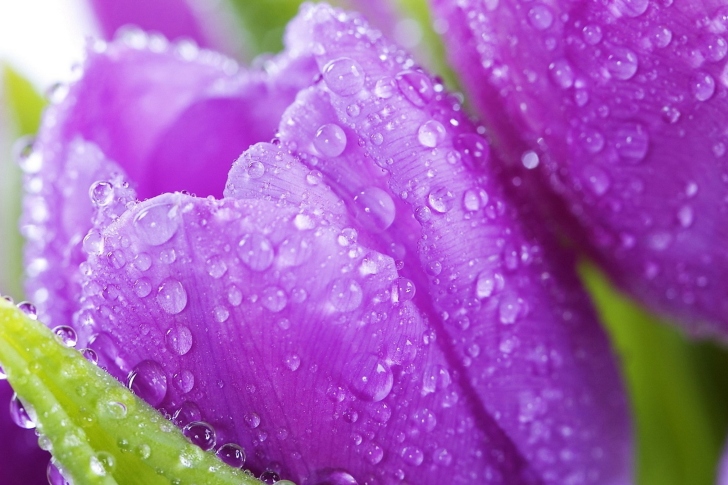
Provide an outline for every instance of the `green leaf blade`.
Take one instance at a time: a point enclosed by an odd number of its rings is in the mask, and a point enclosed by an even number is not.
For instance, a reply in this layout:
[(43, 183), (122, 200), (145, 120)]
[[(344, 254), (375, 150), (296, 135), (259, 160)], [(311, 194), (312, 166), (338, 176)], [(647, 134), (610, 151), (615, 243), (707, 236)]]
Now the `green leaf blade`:
[(83, 358), (80, 353), (61, 344), (46, 326), (27, 317), (12, 304), (0, 297), (0, 361), (9, 381), (34, 420), (58, 463), (77, 484), (164, 484), (261, 485), (259, 481), (245, 472), (227, 466), (213, 455), (189, 443), (175, 426), (125, 388), (108, 374)]

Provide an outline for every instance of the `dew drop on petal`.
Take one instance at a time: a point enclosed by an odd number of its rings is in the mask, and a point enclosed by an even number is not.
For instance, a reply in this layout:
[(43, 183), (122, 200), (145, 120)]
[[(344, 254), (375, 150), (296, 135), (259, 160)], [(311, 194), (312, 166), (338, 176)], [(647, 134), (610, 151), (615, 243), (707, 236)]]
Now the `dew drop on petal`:
[(187, 293), (181, 282), (172, 278), (168, 278), (162, 282), (158, 288), (156, 300), (159, 305), (166, 313), (174, 315), (183, 311), (187, 305), (188, 299)]
[(61, 325), (53, 328), (53, 332), (56, 336), (65, 346), (70, 347), (75, 347), (77, 343), (78, 339), (75, 331), (71, 326)]
[(435, 120), (430, 120), (419, 126), (417, 137), (420, 144), (425, 147), (433, 148), (438, 146), (446, 137), (446, 131), (444, 126), (439, 122)]
[(238, 253), (244, 264), (254, 271), (264, 271), (272, 264), (275, 256), (274, 247), (268, 238), (258, 233), (251, 233), (242, 237), (238, 245)]
[(356, 219), (367, 229), (376, 232), (380, 232), (389, 228), (394, 221), (396, 213), (396, 208), (392, 197), (385, 191), (377, 187), (372, 186), (361, 190), (354, 198), (354, 210)]
[(528, 15), (530, 24), (537, 30), (544, 30), (549, 28), (553, 23), (553, 14), (550, 8), (543, 4), (536, 4), (529, 10)]
[(331, 123), (321, 126), (317, 131), (314, 138), (314, 146), (320, 153), (326, 157), (336, 157), (343, 153), (347, 143), (347, 138), (345, 133), (339, 125)]
[(548, 68), (551, 79), (556, 85), (563, 89), (567, 89), (573, 86), (575, 78), (573, 70), (569, 62), (564, 59), (560, 59), (551, 63)]
[(113, 187), (111, 183), (104, 181), (97, 181), (90, 186), (89, 191), (90, 198), (94, 205), (101, 207), (107, 206), (112, 202), (114, 193)]
[(168, 241), (173, 237), (177, 230), (179, 225), (179, 221), (175, 213), (176, 206), (169, 204), (158, 204), (144, 209), (135, 216), (134, 220), (134, 224), (137, 233), (141, 240), (146, 243), (155, 246), (160, 245)]
[(393, 373), (390, 367), (376, 356), (371, 354), (363, 356), (355, 357), (346, 370), (350, 389), (360, 398), (369, 401), (379, 402), (388, 396), (392, 389), (393, 385)]
[(189, 328), (183, 325), (179, 325), (169, 329), (166, 334), (166, 342), (168, 347), (177, 355), (184, 355), (188, 353), (192, 347), (193, 339), (192, 334)]
[(138, 396), (148, 402), (151, 406), (156, 407), (160, 405), (165, 399), (167, 392), (167, 378), (161, 366), (156, 362), (152, 360), (144, 360), (137, 365), (130, 373), (127, 380), (127, 387), (133, 391)]
[(353, 311), (361, 305), (363, 298), (363, 292), (361, 287), (358, 282), (353, 279), (347, 278), (340, 278), (333, 281), (330, 287), (329, 300), (335, 309), (341, 312), (346, 312)]
[(336, 94), (342, 96), (350, 96), (356, 94), (361, 91), (364, 86), (365, 76), (364, 71), (360, 64), (351, 58), (343, 57), (328, 62), (322, 70), (323, 79), (330, 90)]
[(429, 207), (436, 212), (441, 213), (445, 213), (449, 211), (453, 208), (455, 200), (455, 196), (450, 190), (445, 187), (438, 187), (431, 191), (428, 196), (428, 203)]
[(208, 451), (214, 448), (216, 443), (216, 434), (214, 428), (207, 423), (200, 421), (195, 421), (184, 426), (182, 433), (189, 441), (203, 450)]
[(418, 447), (412, 446), (407, 446), (402, 449), (401, 455), (404, 462), (412, 466), (418, 466), (422, 463), (424, 459), (424, 455), (422, 451)]
[(261, 298), (261, 302), (263, 306), (272, 312), (275, 313), (282, 311), (286, 306), (288, 302), (287, 296), (284, 290), (277, 286), (269, 286), (262, 291)]
[(435, 93), (432, 83), (427, 75), (419, 71), (408, 70), (399, 73), (396, 77), (396, 81), (400, 91), (415, 107), (423, 107), (429, 103), (433, 98)]
[(18, 426), (25, 429), (32, 429), (36, 427), (36, 425), (30, 416), (28, 412), (18, 397), (14, 392), (10, 400), (10, 416), (13, 422)]
[(697, 72), (692, 79), (691, 89), (694, 96), (698, 101), (705, 101), (709, 99), (714, 95), (716, 86), (714, 78), (711, 75), (704, 72)]
[(627, 80), (633, 77), (637, 71), (638, 67), (638, 59), (636, 54), (630, 49), (623, 47), (614, 47), (607, 58), (606, 67), (613, 77), (620, 80)]
[(226, 464), (234, 468), (243, 468), (246, 460), (246, 455), (244, 449), (238, 445), (233, 443), (228, 443), (221, 446), (216, 452), (216, 456)]
[(409, 278), (399, 277), (392, 283), (392, 299), (393, 303), (408, 301), (414, 298), (416, 291), (415, 285)]

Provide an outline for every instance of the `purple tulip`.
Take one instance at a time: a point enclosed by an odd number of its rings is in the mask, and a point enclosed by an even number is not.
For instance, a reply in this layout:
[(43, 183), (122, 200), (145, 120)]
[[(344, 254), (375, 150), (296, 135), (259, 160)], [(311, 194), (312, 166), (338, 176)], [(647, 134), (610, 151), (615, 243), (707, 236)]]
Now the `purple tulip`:
[(486, 117), (512, 174), (523, 184), (550, 187), (559, 200), (537, 188), (543, 206), (551, 206), (551, 212), (570, 213), (575, 223), (563, 224), (579, 244), (609, 272), (617, 283), (657, 310), (678, 318), (693, 332), (726, 332), (728, 328), (726, 233), (726, 129), (721, 123), (726, 109), (726, 68), (728, 12), (724, 2), (661, 2), (646, 0), (619, 0), (607, 2), (548, 1), (529, 4), (503, 1), (432, 0), (431, 4), (448, 30), (443, 37), (450, 45), (452, 59), (480, 112)]
[(27, 239), (28, 294), (38, 305), (40, 319), (51, 325), (73, 324), (80, 347), (145, 400), (167, 414), (201, 447), (214, 450), (231, 464), (295, 480), (298, 484), (410, 483), (628, 483), (631, 470), (631, 433), (624, 395), (609, 346), (573, 270), (573, 260), (550, 239), (520, 195), (501, 186), (501, 164), (453, 95), (359, 17), (323, 6), (308, 5), (288, 27), (285, 52), (267, 62), (264, 71), (241, 72), (234, 62), (186, 43), (170, 45), (136, 32), (90, 50), (80, 79), (54, 96), (31, 156), (22, 162), (27, 174), (23, 229)]

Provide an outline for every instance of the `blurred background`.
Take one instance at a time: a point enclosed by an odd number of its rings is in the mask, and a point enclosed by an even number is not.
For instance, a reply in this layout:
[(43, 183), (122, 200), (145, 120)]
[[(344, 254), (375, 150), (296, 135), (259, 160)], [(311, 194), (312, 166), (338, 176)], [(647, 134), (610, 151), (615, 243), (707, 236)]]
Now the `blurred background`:
[[(204, 47), (218, 49), (243, 64), (255, 64), (256, 57), (279, 51), (286, 22), (295, 14), (301, 1), (289, 0), (0, 0), (0, 293), (22, 300), (22, 240), (18, 228), (22, 181), (13, 154), (29, 142), (39, 126), (47, 94), (60, 82), (69, 82), (78, 72), (88, 38), (110, 38), (118, 27), (129, 23), (162, 33), (171, 38), (189, 37)], [(581, 272), (620, 357), (624, 378), (629, 390), (635, 420), (636, 442), (636, 484), (713, 484), (728, 430), (728, 351), (716, 343), (691, 340), (613, 289), (602, 275), (585, 261)], [(422, 64), (442, 77), (451, 90), (458, 90), (457, 78), (447, 67), (446, 56), (436, 33), (442, 26), (429, 16), (425, 0), (338, 0), (337, 5), (362, 11), (376, 27), (414, 53)]]

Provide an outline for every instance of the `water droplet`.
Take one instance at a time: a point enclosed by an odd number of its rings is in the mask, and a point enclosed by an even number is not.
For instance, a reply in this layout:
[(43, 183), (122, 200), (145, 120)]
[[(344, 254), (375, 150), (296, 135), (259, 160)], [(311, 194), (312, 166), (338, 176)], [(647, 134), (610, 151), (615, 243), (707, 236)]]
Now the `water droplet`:
[(486, 140), (482, 137), (473, 133), (462, 133), (455, 138), (454, 147), (462, 156), (464, 161), (472, 167), (481, 166), (488, 162), (490, 154), (490, 148)]
[(294, 233), (282, 242), (279, 247), (278, 254), (278, 264), (285, 267), (301, 265), (310, 260), (314, 251), (314, 246), (306, 236), (299, 233)]
[(227, 292), (228, 301), (232, 306), (237, 307), (242, 301), (242, 296), (243, 298), (242, 292), (237, 286), (231, 285)]
[(429, 207), (424, 206), (420, 206), (415, 209), (415, 218), (421, 223), (427, 222), (431, 219), (432, 213)]
[(535, 152), (530, 150), (522, 154), (521, 160), (522, 164), (525, 168), (530, 170), (538, 167), (540, 162), (538, 154)]
[(203, 450), (208, 451), (214, 448), (216, 443), (216, 434), (214, 428), (207, 423), (200, 421), (196, 421), (185, 425), (182, 431), (184, 435), (189, 441)]
[(195, 380), (194, 374), (187, 370), (183, 370), (178, 373), (173, 375), (173, 381), (177, 388), (183, 393), (188, 393), (194, 388)]
[(12, 421), (18, 426), (25, 429), (32, 429), (36, 427), (36, 425), (30, 416), (28, 412), (18, 397), (14, 392), (10, 400), (10, 406), (9, 410)]
[(536, 4), (529, 10), (528, 15), (529, 20), (532, 26), (538, 30), (544, 30), (549, 28), (553, 23), (553, 14), (548, 6), (541, 4)]
[(583, 176), (589, 189), (597, 196), (601, 196), (607, 192), (611, 184), (608, 174), (600, 167), (593, 165), (586, 165), (583, 170)]
[(134, 266), (141, 271), (145, 271), (149, 269), (152, 263), (152, 259), (150, 255), (146, 253), (139, 253), (135, 258), (134, 262)]
[(208, 274), (213, 278), (218, 279), (222, 277), (227, 271), (227, 265), (221, 257), (217, 256), (212, 256), (207, 260), (206, 265)]
[(83, 239), (82, 244), (83, 249), (87, 254), (92, 255), (99, 255), (103, 254), (105, 245), (105, 240), (102, 234), (97, 231), (92, 229)]
[(710, 74), (703, 72), (697, 72), (692, 78), (691, 85), (691, 89), (694, 96), (698, 101), (705, 101), (709, 99), (714, 95), (716, 86), (714, 78)]
[(551, 79), (556, 85), (563, 89), (567, 89), (573, 86), (575, 78), (573, 70), (569, 62), (564, 59), (560, 59), (551, 63), (548, 68)]
[(265, 174), (265, 165), (261, 161), (257, 160), (253, 160), (249, 162), (246, 168), (246, 172), (251, 179), (258, 179)]
[(356, 94), (361, 91), (364, 85), (365, 77), (364, 71), (359, 63), (350, 58), (342, 57), (329, 62), (323, 67), (322, 72), (323, 78), (330, 90), (336, 94), (342, 96), (350, 96)]
[(61, 325), (54, 328), (53, 332), (56, 336), (65, 346), (70, 347), (75, 347), (78, 340), (77, 335), (74, 329), (65, 325)]
[(294, 371), (295, 371), (300, 367), (301, 361), (299, 356), (295, 354), (291, 354), (284, 359), (284, 363), (289, 370)]
[(389, 228), (395, 220), (396, 210), (395, 204), (391, 196), (385, 191), (377, 187), (372, 186), (364, 189), (354, 196), (354, 210), (356, 219), (368, 230), (376, 232), (381, 232)]
[(672, 40), (672, 31), (666, 27), (662, 26), (658, 26), (653, 32), (652, 37), (655, 45), (659, 48), (663, 48), (668, 46)]
[(134, 223), (137, 234), (142, 241), (150, 245), (157, 246), (165, 243), (173, 237), (177, 230), (179, 225), (179, 221), (176, 212), (176, 206), (169, 204), (158, 204), (144, 209), (135, 216)]
[(455, 200), (455, 196), (450, 190), (445, 187), (438, 187), (431, 191), (428, 196), (428, 205), (435, 211), (439, 213), (446, 213), (453, 208)]
[(182, 283), (177, 280), (170, 278), (168, 278), (161, 283), (158, 289), (156, 300), (159, 305), (166, 313), (174, 315), (183, 311), (187, 305), (188, 299), (187, 293)]
[(361, 305), (363, 297), (363, 292), (358, 282), (353, 279), (347, 278), (340, 278), (333, 281), (330, 288), (329, 299), (334, 308), (341, 312), (349, 312), (354, 310)]
[(409, 279), (403, 277), (399, 277), (392, 283), (392, 302), (395, 303), (408, 301), (414, 298), (416, 291), (415, 284)]
[(258, 233), (254, 233), (243, 236), (238, 245), (238, 252), (244, 264), (254, 271), (263, 271), (270, 267), (275, 257), (274, 248), (272, 244), (268, 238)]
[(156, 362), (152, 360), (144, 360), (134, 367), (127, 379), (127, 387), (133, 391), (138, 396), (148, 402), (151, 406), (156, 407), (162, 403), (167, 393), (167, 378), (162, 367)]
[(474, 212), (480, 209), (480, 205), (481, 201), (477, 190), (472, 189), (468, 189), (464, 194), (463, 199), (463, 206), (467, 211)]
[(316, 485), (359, 485), (352, 475), (343, 470), (335, 470), (327, 469), (316, 472), (314, 479), (310, 482)]
[(48, 463), (46, 473), (46, 477), (50, 485), (70, 485), (70, 482), (65, 479), (60, 469), (53, 458)]
[(489, 297), (496, 292), (503, 289), (505, 281), (502, 275), (491, 270), (483, 270), (478, 276), (476, 280), (476, 296), (481, 299)]
[(372, 465), (376, 465), (381, 462), (384, 456), (384, 452), (382, 448), (374, 443), (370, 442), (363, 446), (365, 459)]
[(384, 140), (384, 139), (383, 135), (379, 132), (375, 132), (377, 133), (372, 134), (370, 138), (372, 142), (375, 146), (379, 146), (383, 144)]
[(519, 298), (511, 294), (505, 294), (502, 298), (499, 305), (499, 318), (502, 324), (513, 324), (518, 317), (521, 310), (521, 303)]
[(242, 469), (246, 460), (246, 455), (244, 449), (238, 445), (233, 443), (228, 443), (221, 446), (216, 452), (216, 456), (226, 464), (234, 468)]
[(429, 120), (421, 125), (418, 130), (418, 135), (417, 135), (419, 143), (425, 147), (433, 148), (438, 146), (446, 137), (446, 131), (444, 126), (439, 122), (435, 120)]
[(408, 446), (402, 449), (401, 455), (405, 463), (406, 463), (412, 466), (418, 466), (422, 463), (424, 459), (424, 455), (422, 451), (418, 447), (412, 446)]
[(604, 136), (598, 131), (594, 129), (587, 127), (580, 131), (578, 136), (581, 143), (584, 148), (590, 153), (598, 153), (603, 149), (605, 142)]
[(582, 30), (582, 34), (585, 42), (590, 45), (595, 45), (599, 43), (602, 39), (603, 34), (600, 26), (596, 25), (586, 25)]
[(262, 292), (261, 302), (263, 306), (272, 312), (276, 313), (279, 312), (285, 308), (288, 302), (287, 296), (284, 290), (277, 286), (270, 286), (265, 288)]
[(428, 76), (422, 72), (409, 70), (399, 73), (396, 77), (397, 85), (404, 96), (414, 105), (418, 107), (423, 107), (431, 101), (435, 93), (431, 82)]
[(113, 187), (111, 183), (104, 181), (97, 181), (90, 186), (89, 191), (89, 195), (93, 204), (99, 207), (103, 207), (108, 205), (112, 202), (114, 193)]
[(447, 449), (443, 448), (439, 448), (435, 450), (433, 456), (433, 460), (437, 465), (441, 466), (446, 467), (450, 466), (453, 460), (453, 456)]
[(271, 471), (270, 470), (262, 473), (261, 474), (259, 478), (264, 483), (271, 485), (275, 484), (280, 481), (280, 477), (277, 472)]
[(256, 413), (245, 414), (244, 419), (248, 425), (251, 429), (255, 429), (260, 425), (261, 421), (260, 416)]
[(23, 301), (17, 304), (17, 308), (27, 317), (33, 320), (37, 320), (37, 310), (35, 306), (31, 303), (26, 301)]
[(346, 148), (347, 140), (346, 134), (340, 126), (332, 123), (321, 126), (315, 134), (314, 143), (315, 148), (325, 157), (338, 157), (344, 150)]
[(114, 456), (110, 453), (101, 451), (92, 456), (90, 460), (90, 468), (92, 473), (98, 476), (105, 476), (113, 470), (115, 466), (116, 462)]
[(192, 346), (193, 339), (192, 334), (189, 328), (183, 325), (179, 325), (169, 329), (166, 334), (166, 342), (168, 347), (177, 355), (184, 355), (188, 353)]
[(624, 15), (628, 17), (637, 17), (643, 14), (647, 9), (649, 5), (649, 0), (614, 0), (613, 4), (617, 11)]
[(151, 293), (152, 288), (151, 284), (148, 279), (144, 278), (139, 278), (135, 283), (133, 288), (134, 292), (138, 297), (143, 298), (147, 296)]
[(390, 77), (385, 77), (377, 80), (374, 90), (374, 94), (378, 97), (383, 99), (387, 99), (393, 96), (396, 88), (395, 80)]
[(172, 418), (175, 424), (182, 427), (192, 422), (201, 420), (201, 412), (198, 406), (194, 403), (186, 400), (175, 413)]
[(383, 361), (376, 356), (370, 354), (368, 355), (355, 357), (346, 370), (350, 389), (360, 398), (369, 401), (379, 402), (388, 396), (391, 391), (393, 384), (393, 374), (391, 368)]
[(621, 127), (616, 130), (616, 134), (615, 147), (618, 153), (623, 160), (634, 163), (642, 161), (646, 155), (649, 147), (649, 139), (647, 131), (641, 124), (635, 123), (624, 123)]
[(681, 226), (684, 228), (689, 228), (693, 223), (694, 217), (694, 213), (692, 207), (688, 205), (684, 205), (678, 210), (677, 216)]
[(638, 59), (636, 54), (630, 49), (622, 47), (613, 47), (606, 61), (606, 67), (613, 77), (620, 80), (627, 80), (633, 77), (637, 71), (638, 67)]

